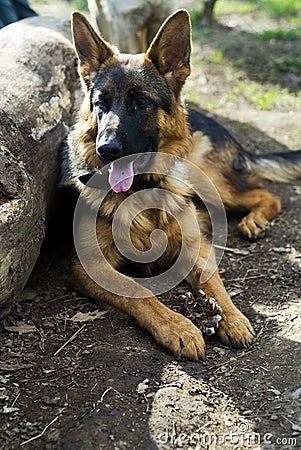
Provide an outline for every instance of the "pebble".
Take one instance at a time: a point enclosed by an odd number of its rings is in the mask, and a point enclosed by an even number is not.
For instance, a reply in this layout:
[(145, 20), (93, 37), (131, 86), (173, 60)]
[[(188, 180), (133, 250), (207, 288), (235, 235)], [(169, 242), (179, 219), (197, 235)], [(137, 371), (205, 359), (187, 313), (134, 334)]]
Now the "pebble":
[(47, 405), (52, 405), (57, 406), (60, 401), (60, 397), (58, 397), (50, 398), (46, 396), (47, 397), (43, 397), (43, 402)]
[(272, 250), (273, 251), (277, 253), (285, 253), (290, 252), (290, 248), (284, 247), (273, 247)]
[(301, 387), (299, 388), (291, 394), (292, 398), (295, 400), (296, 400), (300, 399), (301, 393)]
[(227, 350), (226, 350), (222, 348), (217, 347), (213, 347), (213, 351), (217, 353), (221, 356), (223, 356), (228, 353)]
[(38, 292), (35, 290), (31, 288), (27, 288), (23, 291), (22, 295), (24, 300), (29, 300), (33, 299), (38, 296)]
[(270, 391), (276, 396), (282, 395), (281, 394), (281, 392), (279, 390), (275, 389), (271, 389)]
[(242, 415), (246, 416), (247, 415), (251, 415), (253, 412), (253, 410), (246, 410), (242, 412)]
[(55, 324), (53, 322), (46, 320), (44, 321), (43, 322), (43, 326), (46, 328), (54, 328), (55, 326)]

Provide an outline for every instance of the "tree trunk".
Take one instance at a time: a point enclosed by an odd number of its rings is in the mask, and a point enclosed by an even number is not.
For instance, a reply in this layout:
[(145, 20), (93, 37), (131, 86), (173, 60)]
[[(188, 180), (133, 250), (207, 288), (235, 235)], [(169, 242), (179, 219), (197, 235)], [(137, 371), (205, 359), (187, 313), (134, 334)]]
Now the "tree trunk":
[(0, 317), (7, 313), (18, 300), (36, 261), (44, 238), (46, 217), (53, 206), (59, 169), (58, 152), (66, 133), (66, 127), (72, 124), (81, 99), (81, 93), (76, 72), (76, 61), (71, 41), (69, 21), (53, 18), (34, 17), (10, 25), (0, 30), (0, 223)]
[(201, 23), (201, 28), (206, 27), (210, 27), (213, 17), (213, 11), (217, 0), (205, 0), (204, 8)]

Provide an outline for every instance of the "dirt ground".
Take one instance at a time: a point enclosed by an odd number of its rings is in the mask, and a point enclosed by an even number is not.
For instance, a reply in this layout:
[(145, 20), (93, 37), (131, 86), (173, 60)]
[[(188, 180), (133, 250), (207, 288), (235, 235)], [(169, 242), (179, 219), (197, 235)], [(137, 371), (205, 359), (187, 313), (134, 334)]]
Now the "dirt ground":
[[(208, 340), (206, 360), (198, 363), (177, 360), (157, 345), (148, 333), (138, 328), (131, 320), (113, 313), (103, 313), (90, 301), (66, 290), (65, 285), (70, 245), (63, 245), (51, 235), (46, 243), (23, 295), (23, 300), (1, 324), (0, 349), (0, 424), (2, 448), (91, 450), (100, 449), (187, 449), (301, 449), (301, 337), (300, 314), (301, 268), (301, 181), (269, 186), (273, 193), (282, 199), (283, 209), (261, 240), (248, 242), (240, 237), (236, 229), (237, 218), (229, 218), (229, 237), (225, 254), (220, 267), (224, 282), (235, 303), (251, 320), (257, 333), (257, 340), (248, 350), (235, 350), (222, 346), (215, 337)], [(301, 106), (293, 106), (290, 101), (262, 111), (239, 95), (229, 98), (224, 95), (232, 91), (235, 81), (224, 65), (212, 62), (211, 54), (221, 48), (234, 72), (245, 82), (278, 83), (292, 94), (301, 89), (300, 74), (264, 69), (282, 56), (300, 57), (300, 39), (262, 42), (255, 47), (253, 33), (286, 24), (271, 20), (267, 23), (255, 14), (229, 14), (220, 18), (209, 33), (195, 37), (193, 74), (188, 88), (200, 91), (199, 105), (208, 111), (207, 105), (214, 101), (213, 116), (229, 128), (234, 136), (249, 150), (277, 151), (300, 148)], [(183, 284), (161, 298), (167, 305), (187, 287)], [(84, 313), (79, 319), (73, 318), (78, 311)], [(197, 66), (201, 54), (202, 64)]]

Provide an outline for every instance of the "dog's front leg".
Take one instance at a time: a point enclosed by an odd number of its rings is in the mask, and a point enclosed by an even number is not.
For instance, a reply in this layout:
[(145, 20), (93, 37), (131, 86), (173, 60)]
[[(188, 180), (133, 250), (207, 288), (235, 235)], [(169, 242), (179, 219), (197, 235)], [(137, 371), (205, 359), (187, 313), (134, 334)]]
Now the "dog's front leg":
[(223, 310), (223, 318), (219, 325), (218, 334), (223, 343), (238, 348), (249, 346), (255, 335), (252, 327), (248, 319), (236, 308), (227, 292), (219, 275), (218, 270), (215, 266), (214, 256), (211, 244), (202, 240), (199, 257), (192, 271), (187, 278), (187, 280), (194, 290), (202, 289), (208, 297), (212, 297), (216, 300)]
[[(68, 283), (69, 288), (89, 297), (98, 302), (112, 306), (125, 312), (137, 320), (140, 326), (146, 329), (153, 335), (157, 342), (172, 351), (175, 356), (188, 358), (193, 360), (197, 360), (205, 354), (205, 345), (202, 333), (192, 322), (180, 314), (173, 311), (165, 306), (149, 291), (149, 296), (145, 296), (148, 291), (128, 277), (118, 273), (119, 282), (124, 288), (125, 296), (117, 295), (105, 289), (89, 277), (79, 262), (74, 263)], [(143, 293), (143, 297), (139, 298), (140, 289)]]

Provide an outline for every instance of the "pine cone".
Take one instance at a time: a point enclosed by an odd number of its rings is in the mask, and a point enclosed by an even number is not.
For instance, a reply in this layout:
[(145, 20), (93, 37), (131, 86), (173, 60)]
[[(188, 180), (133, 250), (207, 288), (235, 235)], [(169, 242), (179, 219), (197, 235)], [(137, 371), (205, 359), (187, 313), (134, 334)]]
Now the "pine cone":
[(222, 309), (215, 300), (214, 298), (206, 298), (206, 294), (202, 290), (198, 290), (195, 294), (188, 292), (178, 297), (178, 299), (182, 304), (178, 307), (174, 307), (174, 309), (192, 321), (202, 332), (205, 338), (214, 334), (218, 330), (219, 323), (222, 319)]

